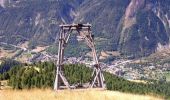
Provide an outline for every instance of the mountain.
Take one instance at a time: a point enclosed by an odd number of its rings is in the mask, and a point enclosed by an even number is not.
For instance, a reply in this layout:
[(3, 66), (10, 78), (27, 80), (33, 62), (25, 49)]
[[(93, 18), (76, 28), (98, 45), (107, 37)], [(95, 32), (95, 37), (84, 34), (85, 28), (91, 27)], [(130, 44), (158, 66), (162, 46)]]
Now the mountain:
[(154, 52), (158, 46), (159, 45), (164, 45), (169, 43), (169, 38), (170, 30), (169, 32), (170, 26), (170, 14), (169, 9), (170, 9), (168, 5), (170, 5), (170, 1), (168, 0), (131, 0), (131, 1), (128, 7), (126, 8), (125, 17), (122, 18), (122, 23), (119, 25), (121, 26), (118, 32), (119, 34), (120, 32), (119, 49), (121, 52), (134, 55), (134, 54), (139, 55), (148, 55)]
[(37, 45), (50, 45), (54, 42), (56, 37), (59, 30), (58, 25), (64, 23), (90, 23), (93, 25), (92, 30), (95, 36), (96, 37), (102, 39), (96, 42), (97, 50), (105, 50), (110, 51), (117, 50), (121, 53), (128, 56), (133, 57), (147, 56), (156, 51), (158, 46), (168, 45), (170, 36), (170, 0), (106, 0), (45, 0), (0, 0), (0, 42), (5, 42), (13, 44), (19, 44), (29, 40), (29, 47), (33, 47)]
[(5, 41), (9, 43), (15, 44), (20, 43), (20, 42), (29, 40), (31, 43), (38, 44), (46, 44), (51, 43), (54, 41), (55, 37), (54, 37), (58, 31), (58, 25), (62, 23), (63, 22), (72, 22), (73, 18), (73, 16), (69, 15), (72, 10), (76, 8), (73, 7), (76, 5), (69, 4), (66, 2), (61, 1), (41, 0), (28, 0), (30, 1), (24, 0), (9, 0), (12, 2), (8, 2), (3, 8), (1, 6), (0, 15), (0, 19), (1, 19), (0, 23), (1, 29), (0, 27), (1, 32), (0, 36), (4, 36), (1, 40), (1, 41)]

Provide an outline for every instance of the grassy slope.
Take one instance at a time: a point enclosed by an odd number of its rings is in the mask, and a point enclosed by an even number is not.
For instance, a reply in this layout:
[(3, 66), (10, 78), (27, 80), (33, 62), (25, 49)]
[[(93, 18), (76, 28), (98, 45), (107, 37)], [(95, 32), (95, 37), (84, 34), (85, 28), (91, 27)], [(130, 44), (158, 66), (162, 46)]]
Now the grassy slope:
[(51, 90), (25, 90), (21, 91), (17, 90), (18, 91), (12, 90), (0, 90), (0, 96), (1, 100), (34, 100), (69, 100), (67, 99), (72, 100), (162, 100), (158, 97), (149, 96), (139, 95), (129, 94), (118, 92), (110, 91), (96, 90), (92, 89), (94, 90), (64, 90), (56, 92), (55, 92)]
[(170, 82), (170, 72), (168, 72), (164, 73), (165, 76), (167, 81)]

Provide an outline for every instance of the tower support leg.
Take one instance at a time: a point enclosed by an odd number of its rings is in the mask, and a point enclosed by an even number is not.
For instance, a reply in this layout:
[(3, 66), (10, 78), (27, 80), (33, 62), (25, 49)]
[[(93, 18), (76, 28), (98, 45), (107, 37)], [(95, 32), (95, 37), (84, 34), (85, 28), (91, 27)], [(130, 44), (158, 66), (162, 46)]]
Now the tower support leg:
[(70, 86), (67, 80), (64, 75), (63, 71), (62, 70), (63, 66), (64, 54), (64, 49), (66, 45), (67, 44), (72, 31), (74, 30), (77, 31), (80, 36), (83, 37), (83, 38), (89, 47), (91, 48), (93, 57), (93, 61), (94, 65), (93, 67), (94, 69), (92, 75), (91, 81), (89, 87), (94, 88), (94, 87), (105, 88), (104, 79), (104, 77), (101, 68), (100, 64), (99, 64), (95, 48), (94, 44), (94, 40), (92, 35), (91, 32), (91, 25), (87, 24), (88, 25), (80, 24), (75, 24), (71, 25), (60, 25), (61, 30), (59, 34), (59, 38), (58, 55), (58, 59), (56, 65), (56, 74), (54, 86), (54, 90), (58, 90), (61, 89), (61, 86), (64, 85), (68, 88), (70, 88)]

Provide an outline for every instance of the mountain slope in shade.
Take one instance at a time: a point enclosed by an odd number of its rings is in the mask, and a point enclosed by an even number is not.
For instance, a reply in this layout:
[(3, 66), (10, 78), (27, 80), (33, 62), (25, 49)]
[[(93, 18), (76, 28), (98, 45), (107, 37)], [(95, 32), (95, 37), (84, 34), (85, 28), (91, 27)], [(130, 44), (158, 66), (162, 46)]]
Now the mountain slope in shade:
[(54, 41), (54, 37), (52, 36), (55, 36), (58, 30), (58, 25), (62, 23), (63, 22), (71, 22), (73, 19), (73, 17), (69, 15), (71, 11), (71, 9), (74, 10), (74, 9), (73, 5), (66, 3), (68, 2), (41, 0), (32, 0), (28, 1), (17, 1), (10, 4), (4, 8), (1, 9), (0, 16), (0, 28), (1, 32), (0, 35), (2, 36), (6, 36), (0, 41), (5, 41), (5, 42), (17, 44), (18, 43), (26, 40), (30, 40), (31, 38), (31, 43), (33, 40), (33, 43), (46, 44), (50, 43)]

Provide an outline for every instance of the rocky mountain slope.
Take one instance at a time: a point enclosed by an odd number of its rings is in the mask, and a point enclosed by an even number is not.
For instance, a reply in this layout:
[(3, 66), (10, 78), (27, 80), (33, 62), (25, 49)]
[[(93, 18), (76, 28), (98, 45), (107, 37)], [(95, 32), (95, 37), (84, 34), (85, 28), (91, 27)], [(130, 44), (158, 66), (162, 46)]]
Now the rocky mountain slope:
[(149, 54), (154, 52), (158, 45), (164, 45), (169, 43), (169, 33), (170, 35), (169, 28), (170, 30), (169, 24), (170, 14), (169, 9), (170, 9), (168, 5), (170, 5), (170, 1), (166, 0), (131, 0), (131, 1), (128, 7), (126, 8), (125, 17), (122, 18), (123, 21), (119, 30), (121, 30), (117, 32), (120, 33), (119, 48), (120, 46), (119, 50), (124, 53), (132, 54), (136, 53), (136, 55), (149, 55)]
[(123, 54), (137, 57), (142, 56), (146, 56), (154, 52), (159, 45), (165, 45), (169, 44), (170, 30), (170, 0), (106, 0), (63, 0), (14, 0), (0, 0), (0, 42), (5, 42), (13, 44), (18, 44), (29, 40), (29, 45), (30, 47), (38, 45), (48, 45), (53, 43), (57, 35), (58, 29), (58, 25), (64, 23), (91, 23), (93, 26), (93, 32), (95, 37), (102, 38), (97, 45), (98, 50), (117, 50)]

